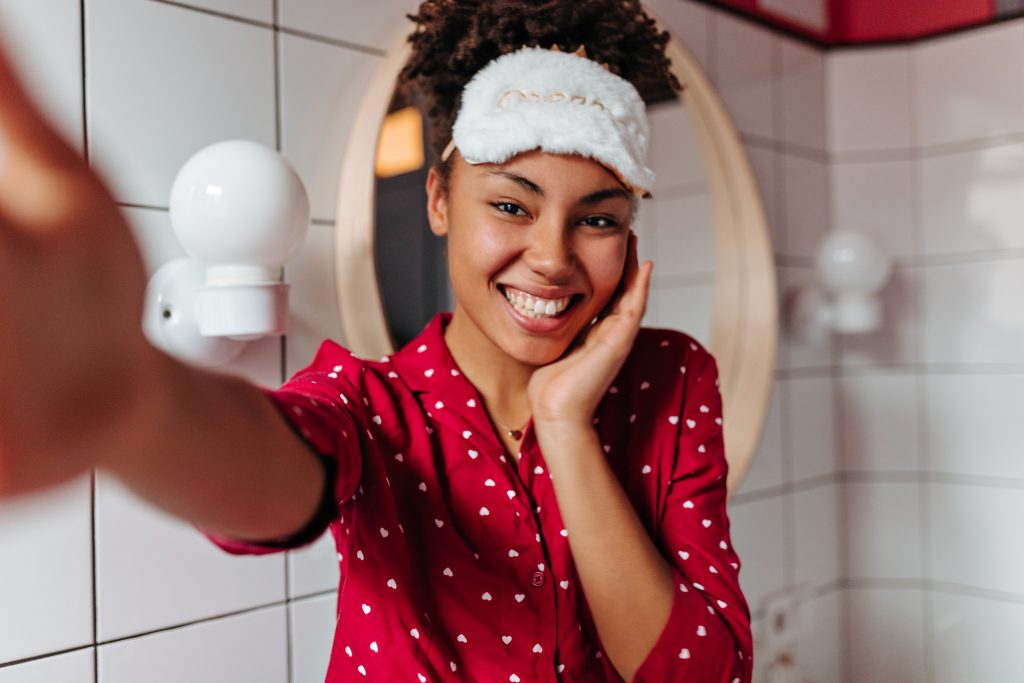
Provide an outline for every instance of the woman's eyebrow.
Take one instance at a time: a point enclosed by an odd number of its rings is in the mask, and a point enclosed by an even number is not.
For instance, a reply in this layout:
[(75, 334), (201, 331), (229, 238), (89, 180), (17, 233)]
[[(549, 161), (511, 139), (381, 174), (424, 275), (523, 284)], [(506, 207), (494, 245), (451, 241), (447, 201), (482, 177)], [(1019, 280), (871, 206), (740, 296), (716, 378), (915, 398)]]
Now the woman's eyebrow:
[(525, 177), (511, 172), (500, 170), (489, 171), (491, 174), (501, 176), (511, 180), (541, 197), (545, 196), (541, 187), (532, 181)]
[[(627, 191), (621, 188), (610, 188), (591, 193), (580, 199), (579, 203), (585, 205), (595, 204), (608, 199), (620, 197), (628, 200), (631, 196)], [(491, 170), (489, 174), (500, 176), (508, 179), (518, 184), (524, 188), (541, 197), (545, 196), (543, 189), (534, 182), (524, 176), (504, 170)]]

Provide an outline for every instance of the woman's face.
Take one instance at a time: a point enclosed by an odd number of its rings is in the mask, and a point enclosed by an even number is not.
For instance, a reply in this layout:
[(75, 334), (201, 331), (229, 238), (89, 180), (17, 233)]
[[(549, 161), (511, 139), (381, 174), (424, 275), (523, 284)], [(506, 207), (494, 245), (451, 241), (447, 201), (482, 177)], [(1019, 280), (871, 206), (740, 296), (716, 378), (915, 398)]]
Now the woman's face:
[(623, 274), (632, 204), (630, 194), (610, 171), (595, 161), (578, 156), (533, 151), (516, 156), (504, 164), (468, 164), (457, 154), (453, 155), (448, 193), (441, 192), (439, 179), (432, 170), (428, 183), (428, 213), (434, 234), (447, 235), (450, 279), (456, 299), (455, 316), (464, 316), (463, 324), (471, 324), (492, 344), (523, 364), (540, 366), (558, 359), (577, 335), (610, 302)]

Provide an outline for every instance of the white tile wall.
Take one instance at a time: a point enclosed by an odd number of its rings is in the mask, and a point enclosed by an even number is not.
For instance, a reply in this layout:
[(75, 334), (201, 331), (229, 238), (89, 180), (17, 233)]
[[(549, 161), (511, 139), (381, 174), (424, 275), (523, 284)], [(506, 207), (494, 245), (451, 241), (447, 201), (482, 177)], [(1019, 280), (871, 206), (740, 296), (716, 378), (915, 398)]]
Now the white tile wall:
[(790, 442), (793, 481), (800, 481), (833, 474), (838, 470), (838, 464), (836, 452), (835, 425), (833, 410), (833, 378), (827, 376), (819, 377), (785, 379), (783, 390), (788, 392), (787, 426)]
[(937, 472), (1017, 479), (1024, 479), (1024, 461), (1021, 457), (1021, 446), (1024, 442), (1024, 422), (1020, 418), (1020, 406), (1024, 404), (1024, 377), (1018, 374), (996, 374), (992, 375), (932, 375), (927, 379), (928, 387), (925, 415), (930, 444), (926, 469)]
[(692, 0), (644, 0), (643, 5), (663, 23), (676, 39), (680, 41), (706, 72), (710, 71), (709, 65), (710, 55), (710, 31), (716, 16), (712, 10)]
[(1019, 656), (1020, 635), (1024, 630), (1024, 604), (949, 593), (934, 593), (932, 597), (932, 619), (927, 628), (935, 643), (932, 648), (934, 677), (931, 683), (961, 683), (968, 681), (1024, 680), (1024, 660)]
[(120, 202), (167, 207), (172, 181), (183, 163), (193, 154), (213, 142), (231, 138), (249, 139), (275, 148), (274, 55), (272, 30), (160, 3), (131, 0), (89, 0), (86, 16), (86, 40), (88, 124), (91, 159), (111, 183), (116, 197)]
[(772, 390), (769, 409), (758, 449), (739, 490), (745, 493), (758, 490), (781, 486), (785, 478), (784, 464), (783, 419), (782, 392), (777, 381)]
[(914, 49), (913, 59), (917, 144), (925, 146), (991, 137), (997, 135), (1024, 131), (1024, 24), (1015, 21), (986, 28), (982, 28), (944, 39), (924, 43)]
[(291, 613), (290, 627), (293, 646), (292, 659), (291, 683), (323, 683), (328, 667), (337, 620), (336, 605), (337, 597), (335, 592), (327, 595), (295, 601), (288, 606)]
[(0, 683), (95, 683), (94, 670), (94, 652), (92, 647), (60, 655), (46, 657), (21, 664), (0, 668)]
[(828, 231), (830, 217), (828, 165), (822, 161), (787, 153), (782, 155), (782, 173), (785, 190), (782, 254), (813, 258), (822, 239)]
[(704, 182), (709, 178), (703, 151), (698, 140), (695, 126), (688, 108), (677, 102), (663, 102), (652, 106), (648, 109), (651, 137), (649, 148), (649, 164), (656, 174), (654, 194), (656, 198), (662, 195), (661, 189)]
[(918, 436), (918, 379), (914, 374), (877, 370), (869, 375), (847, 375), (838, 379), (843, 468), (847, 471), (886, 472), (910, 472), (920, 470), (923, 462)]
[(20, 0), (0, 0), (0, 39), (4, 52), (12, 58), (29, 92), (51, 121), (71, 144), (80, 152), (83, 148), (83, 130), (81, 36), (80, 0), (37, 0), (31, 3)]
[(333, 537), (329, 532), (325, 532), (318, 541), (308, 547), (288, 552), (288, 591), (289, 597), (299, 597), (330, 590), (337, 590), (339, 585), (339, 565), (340, 557), (336, 549)]
[[(925, 658), (923, 606), (923, 596), (920, 590), (877, 589), (848, 589), (848, 637), (850, 680), (855, 681), (898, 681), (902, 683), (925, 683), (929, 680), (925, 675)], [(985, 680), (972, 675), (957, 681)]]
[(273, 14), (273, 0), (174, 0), (180, 4), (232, 15), (238, 17), (266, 23), (272, 23), (274, 19)]
[(921, 559), (923, 555), (921, 513), (919, 489), (921, 485), (916, 482), (849, 482), (845, 484), (847, 497), (845, 529), (847, 564), (844, 575), (855, 578), (914, 579), (922, 577), (923, 569)]
[(280, 554), (265, 556), (232, 556), (218, 549), (189, 524), (169, 517), (133, 495), (110, 476), (101, 473), (97, 476), (96, 505), (97, 631), (101, 641), (145, 632), (283, 600), (285, 596), (284, 556)]
[(892, 258), (907, 256), (916, 252), (915, 217), (914, 201), (916, 186), (914, 162), (898, 160), (840, 163), (831, 168), (831, 226), (837, 230), (855, 230), (866, 233), (874, 239), (883, 252)]
[(842, 680), (842, 644), (843, 596), (841, 591), (832, 591), (823, 595), (806, 600), (800, 604), (798, 615), (796, 664), (802, 681), (809, 683), (837, 683)]
[(0, 503), (0, 606), (0, 663), (7, 662), (92, 643), (92, 560), (90, 498), (90, 480), (86, 474), (56, 489)]
[(279, 0), (280, 23), (285, 27), (362, 46), (380, 51), (388, 50), (406, 35), (413, 25), (403, 18), (405, 14), (415, 12), (419, 0), (380, 0), (371, 4), (355, 0), (316, 1), (302, 0)]
[(285, 606), (277, 606), (99, 646), (99, 680), (103, 683), (180, 683), (184, 681), (208, 682), (223, 681), (244, 681), (248, 683), (280, 683), (288, 678)]
[(1019, 217), (1024, 206), (1024, 144), (1014, 144), (926, 157), (919, 160), (921, 229), (923, 251), (928, 254), (982, 251), (1024, 247), (1024, 236)]
[(776, 108), (773, 101), (778, 89), (776, 82), (778, 71), (776, 67), (779, 39), (772, 34), (752, 24), (748, 21), (723, 14), (715, 18), (714, 65), (713, 82), (739, 132), (770, 139), (776, 134)]
[(343, 344), (334, 273), (335, 254), (334, 239), (334, 230), (332, 226), (312, 225), (299, 251), (285, 269), (285, 279), (290, 283), (292, 288), (289, 294), (289, 332), (286, 344), (286, 363), (285, 374), (289, 377), (311, 363), (321, 342), (328, 338)]
[(706, 191), (698, 193), (657, 199), (654, 204), (654, 222), (657, 248), (661, 258), (655, 260), (655, 267), (659, 277), (672, 276), (702, 275), (713, 276), (716, 256), (715, 241), (716, 235), (711, 195)]
[(752, 612), (762, 608), (766, 599), (786, 588), (785, 567), (789, 550), (786, 544), (786, 523), (782, 496), (742, 503), (735, 503), (729, 508), (730, 532), (734, 547), (742, 562), (739, 580)]
[(907, 47), (891, 47), (868, 50), (838, 50), (826, 54), (827, 116), (829, 151), (836, 154), (877, 150), (909, 150), (914, 144), (914, 129), (912, 91), (913, 79), (911, 49)]
[(365, 92), (382, 61), (379, 57), (350, 49), (291, 35), (281, 35), (281, 103), (282, 151), (297, 169), (310, 196), (312, 218), (334, 220), (341, 161), (351, 126), (354, 121), (360, 102), (352, 93)]
[(923, 310), (924, 360), (931, 363), (1024, 363), (1024, 309), (1020, 305), (1020, 292), (1024, 290), (1024, 260), (1001, 261), (935, 266), (922, 269), (924, 302)]
[(785, 142), (814, 150), (824, 151), (826, 144), (825, 63), (824, 55), (820, 50), (792, 40), (785, 40), (780, 43), (781, 97), (781, 139)]
[(795, 492), (792, 496), (794, 527), (794, 563), (796, 584), (802, 586), (825, 587), (833, 583), (840, 574), (839, 549), (842, 529), (839, 523), (839, 484), (827, 484)]
[(921, 269), (896, 265), (893, 269), (890, 278), (881, 293), (883, 324), (879, 330), (862, 334), (840, 336), (834, 341), (840, 352), (840, 363), (847, 366), (860, 366), (903, 365), (916, 363), (919, 359), (923, 316), (922, 312)]
[(1024, 537), (1019, 532), (1019, 521), (1024, 518), (1024, 499), (1019, 488), (1003, 488), (954, 484), (930, 483), (924, 486), (928, 500), (928, 534), (932, 540), (928, 556), (930, 579), (1024, 595)]

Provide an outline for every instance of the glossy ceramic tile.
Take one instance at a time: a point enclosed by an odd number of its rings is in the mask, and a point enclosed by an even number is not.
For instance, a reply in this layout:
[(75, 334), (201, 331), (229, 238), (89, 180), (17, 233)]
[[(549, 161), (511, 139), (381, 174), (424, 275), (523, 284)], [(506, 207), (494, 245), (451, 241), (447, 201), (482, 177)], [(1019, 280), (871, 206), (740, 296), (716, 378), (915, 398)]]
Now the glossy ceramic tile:
[(1024, 131), (1024, 80), (1021, 76), (1024, 62), (1024, 23), (1013, 21), (922, 43), (913, 50), (913, 65), (917, 120), (918, 144), (924, 146), (968, 140)]
[(931, 649), (934, 677), (930, 683), (962, 683), (966, 681), (1009, 681), (1024, 680), (1024, 661), (1020, 656), (1020, 635), (1024, 630), (1024, 604), (1017, 602), (1006, 602), (956, 594), (935, 592), (931, 594), (932, 616), (927, 628), (934, 644)]
[(706, 284), (680, 285), (665, 285), (657, 284), (652, 287), (648, 303), (648, 310), (654, 314), (651, 318), (650, 326), (674, 329), (685, 332), (705, 345), (709, 344), (711, 323), (713, 314), (714, 286), (710, 282)]
[(841, 436), (842, 470), (856, 472), (869, 471), (873, 472), (916, 471), (921, 469), (923, 457), (919, 444), (918, 376), (911, 374), (879, 370), (876, 374), (843, 376), (835, 380), (839, 395)]
[(778, 178), (781, 161), (779, 153), (770, 148), (752, 144), (748, 144), (744, 146), (765, 212), (772, 249), (773, 253), (782, 253), (782, 215), (779, 198), (781, 193), (782, 185)]
[(741, 561), (739, 578), (742, 589), (752, 611), (758, 610), (767, 598), (785, 587), (785, 566), (787, 553), (783, 500), (780, 496), (743, 503), (734, 503), (729, 506), (730, 532), (734, 547)]
[(796, 659), (797, 668), (805, 681), (826, 682), (838, 682), (842, 680), (842, 639), (841, 622), (843, 611), (842, 591), (833, 591), (821, 596), (808, 598), (800, 604), (798, 613)]
[(777, 92), (776, 71), (779, 39), (770, 31), (749, 21), (723, 13), (715, 14), (714, 66), (713, 79), (714, 85), (737, 129), (742, 133), (775, 140), (777, 131), (775, 97)]
[(281, 683), (288, 678), (285, 607), (278, 606), (113, 643), (99, 647), (99, 683), (180, 683), (184, 681), (211, 682)]
[(927, 509), (930, 543), (930, 579), (1024, 595), (1024, 541), (1019, 531), (1020, 521), (1024, 516), (1024, 499), (1019, 488), (1009, 488), (932, 483), (923, 485), (928, 499)]
[(365, 93), (382, 59), (365, 53), (284, 33), (281, 37), (281, 110), (282, 150), (298, 171), (310, 196), (311, 216), (316, 219), (334, 220), (341, 163), (352, 124)]
[(289, 377), (312, 362), (316, 352), (323, 340), (331, 339), (339, 343), (344, 343), (338, 309), (335, 276), (334, 226), (311, 225), (301, 249), (285, 268), (285, 277), (292, 287), (289, 295), (290, 307), (289, 329), (286, 348), (286, 376)]
[(339, 585), (339, 558), (332, 535), (327, 530), (316, 542), (309, 546), (288, 553), (289, 570), (288, 574), (289, 586), (289, 597), (303, 596), (330, 590), (338, 591)]
[(716, 232), (711, 195), (705, 191), (695, 194), (654, 199), (654, 220), (658, 258), (654, 259), (656, 277), (704, 275), (713, 274), (716, 268)]
[(372, 3), (366, 3), (359, 0), (279, 0), (279, 18), (282, 26), (367, 47), (376, 50), (388, 50), (406, 35), (413, 25), (405, 19), (405, 14), (415, 12), (420, 0), (382, 0)]
[(836, 442), (833, 393), (833, 379), (829, 377), (815, 377), (783, 380), (782, 384), (783, 390), (788, 392), (788, 429), (793, 482), (797, 482), (835, 473), (839, 466), (836, 450)]
[[(926, 683), (923, 602), (922, 592), (918, 590), (860, 589), (847, 589), (849, 674), (851, 683), (872, 683), (878, 681), (890, 681), (902, 683)], [(989, 679), (968, 677), (959, 682)]]
[(676, 102), (668, 103), (662, 102), (648, 108), (651, 136), (647, 161), (656, 174), (655, 184), (653, 192), (656, 200), (662, 196), (664, 188), (706, 182), (709, 175), (690, 110)]
[(825, 63), (824, 53), (819, 49), (810, 47), (784, 37), (780, 40), (781, 118), (781, 137), (785, 142), (816, 150), (824, 150), (826, 146)]
[(92, 647), (69, 653), (47, 657), (12, 666), (0, 668), (0, 683), (95, 683), (94, 670), (94, 655)]
[(1021, 305), (1020, 294), (1024, 289), (1024, 260), (1001, 261), (925, 267), (918, 270), (924, 293), (924, 361), (933, 363), (1024, 363), (1024, 309)]
[(1024, 377), (1018, 374), (978, 375), (933, 375), (927, 377), (926, 418), (930, 444), (926, 469), (931, 471), (993, 477), (1024, 479), (1024, 460), (1020, 457), (1021, 445), (1024, 441), (1024, 423), (1020, 418), (1020, 406), (1024, 404)]
[(0, 629), (0, 663), (12, 661), (92, 643), (92, 559), (90, 509), (90, 483), (87, 474), (51, 491), (0, 502)]
[(1024, 143), (983, 148), (966, 152), (925, 157), (919, 160), (920, 191), (918, 197), (921, 220), (922, 250), (930, 254), (985, 251), (1024, 247), (1024, 234), (1018, 217), (1024, 209)]
[(706, 72), (709, 67), (709, 35), (715, 14), (704, 6), (690, 0), (644, 0), (643, 5), (664, 24), (676, 39), (680, 41)]
[(844, 365), (875, 366), (917, 363), (920, 357), (919, 340), (922, 333), (921, 272), (919, 268), (895, 266), (891, 272), (890, 278), (880, 293), (883, 321), (880, 330), (861, 334), (837, 335), (832, 336), (838, 348), (838, 361)]
[(915, 482), (851, 482), (846, 482), (846, 523), (842, 534), (846, 541), (847, 566), (844, 573), (848, 578), (917, 579), (923, 575), (922, 524), (919, 489), (921, 485)]
[(782, 395), (777, 381), (772, 388), (769, 408), (757, 450), (738, 492), (743, 493), (780, 486), (784, 480), (783, 414)]
[(181, 4), (187, 5), (264, 23), (273, 23), (273, 0), (175, 0)]
[(29, 93), (67, 140), (80, 152), (83, 148), (82, 64), (81, 57), (81, 16), (79, 0), (46, 0), (31, 2), (20, 0), (0, 0), (0, 39), (5, 53), (12, 59)]
[(910, 161), (883, 161), (879, 162), (848, 162), (831, 165), (830, 171), (832, 230), (859, 230), (871, 236), (886, 255), (893, 259), (917, 253), (914, 199), (916, 195), (915, 164)]
[(289, 605), (291, 616), (290, 624), (292, 648), (291, 659), (291, 683), (323, 683), (328, 667), (336, 624), (336, 593), (328, 595), (295, 601)]
[(172, 518), (143, 502), (110, 477), (102, 474), (98, 477), (96, 503), (96, 552), (98, 612), (98, 635), (101, 640), (109, 640), (265, 604), (285, 599), (284, 553), (260, 557), (230, 555), (216, 547), (188, 523)]
[(821, 161), (785, 153), (782, 160), (783, 208), (785, 220), (783, 225), (784, 239), (780, 247), (782, 253), (791, 256), (813, 257), (830, 226), (829, 181), (829, 166)]
[(828, 484), (794, 492), (791, 496), (793, 508), (794, 530), (794, 558), (796, 585), (821, 587), (837, 580), (841, 574), (839, 563), (839, 551), (842, 529), (839, 522), (841, 484)]
[(108, 179), (119, 202), (167, 207), (173, 179), (186, 160), (202, 148), (220, 140), (240, 138), (275, 147), (274, 56), (272, 30), (163, 3), (132, 0), (88, 0), (86, 16), (86, 56), (89, 72), (87, 89), (90, 158)]
[(825, 56), (827, 97), (828, 148), (831, 153), (840, 153), (885, 150), (908, 150), (914, 146), (912, 86), (913, 79), (911, 47), (890, 47), (865, 50), (856, 49), (831, 51)]

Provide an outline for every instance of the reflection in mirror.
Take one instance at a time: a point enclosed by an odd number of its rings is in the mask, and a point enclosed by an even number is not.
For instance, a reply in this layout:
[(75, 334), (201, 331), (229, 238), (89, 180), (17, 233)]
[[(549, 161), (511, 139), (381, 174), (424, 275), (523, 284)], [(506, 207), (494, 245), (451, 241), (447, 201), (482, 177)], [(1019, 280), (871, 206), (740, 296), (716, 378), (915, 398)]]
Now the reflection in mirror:
[[(648, 161), (658, 176), (652, 198), (642, 200), (633, 228), (637, 234), (641, 260), (652, 259), (655, 263), (645, 326), (679, 329), (709, 344), (714, 299), (715, 230), (708, 174), (695, 128), (686, 107), (668, 88), (644, 88), (651, 128), (651, 148)], [(375, 166), (376, 205), (375, 210), (376, 240), (375, 257), (381, 293), (393, 348), (399, 348), (417, 335), (436, 312), (452, 309), (454, 302), (448, 280), (444, 239), (431, 234), (427, 221), (424, 184), (432, 159), (427, 145), (425, 110), (414, 94), (395, 88), (381, 131)]]
[(427, 144), (425, 110), (411, 93), (396, 88), (382, 127), (375, 166), (376, 205), (375, 210), (376, 239), (375, 256), (380, 290), (393, 348), (400, 348), (413, 339), (436, 312), (453, 309), (453, 301), (448, 282), (444, 240), (430, 232), (426, 209), (425, 184), (428, 170), (433, 162)]

